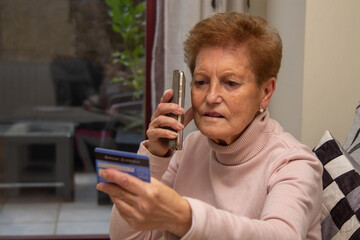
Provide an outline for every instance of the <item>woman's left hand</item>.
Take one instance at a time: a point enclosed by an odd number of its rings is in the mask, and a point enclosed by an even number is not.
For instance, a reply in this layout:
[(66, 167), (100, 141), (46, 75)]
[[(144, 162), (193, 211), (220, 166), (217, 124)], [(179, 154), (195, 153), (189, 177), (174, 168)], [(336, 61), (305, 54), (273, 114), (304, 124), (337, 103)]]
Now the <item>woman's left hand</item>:
[(184, 236), (191, 226), (192, 219), (190, 206), (188, 202), (172, 189), (152, 177), (150, 184), (130, 175), (113, 169), (105, 169), (99, 175), (106, 180), (115, 184), (98, 183), (97, 189), (106, 193), (110, 196), (120, 214), (129, 225), (136, 230), (145, 230), (164, 229), (180, 237)]

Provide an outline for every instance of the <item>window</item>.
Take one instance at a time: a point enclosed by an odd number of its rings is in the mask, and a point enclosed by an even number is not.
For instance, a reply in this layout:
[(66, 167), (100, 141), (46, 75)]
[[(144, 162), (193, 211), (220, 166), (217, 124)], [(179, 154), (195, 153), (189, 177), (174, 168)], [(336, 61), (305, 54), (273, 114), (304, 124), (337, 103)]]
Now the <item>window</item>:
[(95, 191), (96, 177), (93, 151), (95, 147), (105, 147), (128, 151), (136, 151), (144, 136), (145, 45), (145, 1), (121, 0), (115, 1), (93, 0), (1, 0), (0, 5), (0, 192), (0, 237), (6, 235), (86, 235), (91, 234), (107, 236), (111, 202), (107, 196)]

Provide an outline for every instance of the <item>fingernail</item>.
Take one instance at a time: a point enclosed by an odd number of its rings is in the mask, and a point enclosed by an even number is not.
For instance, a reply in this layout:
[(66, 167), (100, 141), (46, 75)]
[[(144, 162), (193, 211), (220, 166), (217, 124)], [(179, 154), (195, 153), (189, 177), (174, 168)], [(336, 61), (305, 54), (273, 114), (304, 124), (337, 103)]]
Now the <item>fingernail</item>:
[(171, 132), (171, 138), (176, 138), (178, 135), (176, 132)]
[(103, 184), (99, 183), (96, 185), (96, 189), (100, 191), (102, 191), (103, 187), (102, 189), (102, 185)]
[(105, 171), (103, 170), (105, 169), (100, 169), (99, 172), (100, 177), (105, 178), (107, 177), (107, 175)]
[(182, 107), (178, 107), (176, 111), (178, 112), (176, 113), (183, 114), (184, 113), (184, 109)]

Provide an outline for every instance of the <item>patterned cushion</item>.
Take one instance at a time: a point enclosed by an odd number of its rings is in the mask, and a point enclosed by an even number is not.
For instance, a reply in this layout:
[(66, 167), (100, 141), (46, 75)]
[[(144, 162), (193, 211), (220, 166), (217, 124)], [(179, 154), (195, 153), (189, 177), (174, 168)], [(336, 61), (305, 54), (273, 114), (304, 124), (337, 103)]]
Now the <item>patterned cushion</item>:
[(322, 239), (352, 239), (350, 240), (360, 239), (360, 174), (360, 166), (355, 160), (351, 158), (336, 140), (332, 136), (329, 131), (326, 131), (319, 143), (313, 150), (322, 163), (324, 168), (323, 177), (323, 201), (321, 213), (322, 213)]
[(360, 105), (356, 108), (354, 120), (347, 137), (344, 144), (344, 148), (360, 165)]

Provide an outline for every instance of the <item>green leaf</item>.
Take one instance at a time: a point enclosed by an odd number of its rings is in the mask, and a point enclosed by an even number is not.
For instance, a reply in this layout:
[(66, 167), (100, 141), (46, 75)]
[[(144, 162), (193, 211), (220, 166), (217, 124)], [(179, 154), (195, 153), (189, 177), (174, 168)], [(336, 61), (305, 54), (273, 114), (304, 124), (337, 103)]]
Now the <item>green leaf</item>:
[(115, 77), (113, 78), (112, 78), (111, 82), (115, 83), (120, 81), (120, 79)]
[(121, 32), (121, 28), (117, 25), (116, 24), (112, 24), (112, 28), (115, 32), (120, 33)]
[(140, 2), (142, 3), (137, 4), (135, 8), (135, 14), (141, 14), (141, 16), (144, 12), (146, 7), (146, 3), (144, 2)]
[(146, 5), (145, 1), (135, 5), (133, 0), (105, 0), (109, 8), (108, 14), (111, 18), (111, 24), (113, 31), (120, 35), (124, 44), (124, 49), (116, 49), (112, 54), (114, 63), (121, 63), (130, 72), (126, 77), (116, 78), (116, 81), (121, 81), (127, 86), (131, 86), (138, 94), (139, 97), (143, 92), (145, 85), (145, 34), (144, 30), (145, 22), (144, 16)]

